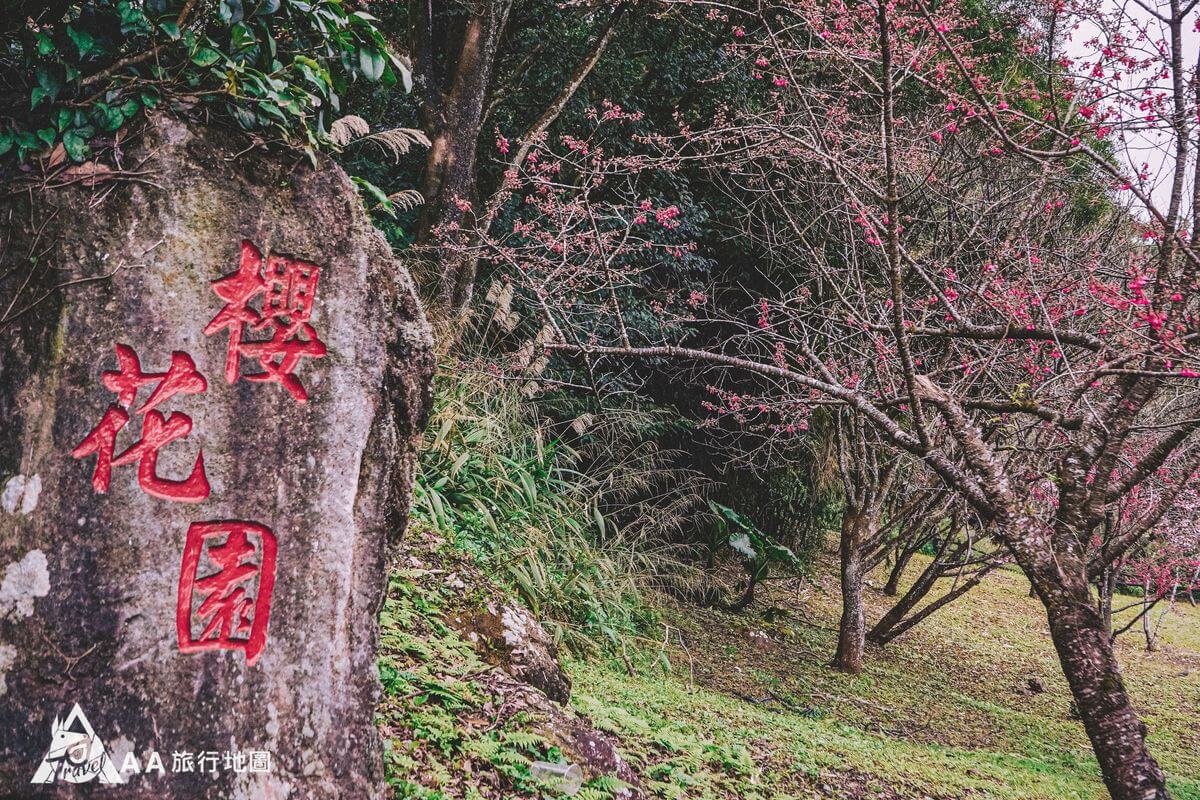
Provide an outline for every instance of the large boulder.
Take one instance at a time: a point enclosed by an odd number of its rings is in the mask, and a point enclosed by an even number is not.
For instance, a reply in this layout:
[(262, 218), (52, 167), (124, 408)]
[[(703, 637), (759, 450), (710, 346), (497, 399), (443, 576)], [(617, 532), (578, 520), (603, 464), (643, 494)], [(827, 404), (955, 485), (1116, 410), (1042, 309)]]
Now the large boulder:
[(0, 198), (0, 610), (0, 797), (76, 796), (82, 788), (112, 798), (374, 798), (383, 796), (382, 761), (375, 728), (377, 613), (385, 589), (388, 551), (404, 530), (413, 475), (415, 443), (426, 412), (432, 363), (431, 339), (410, 277), (369, 222), (347, 176), (328, 159), (258, 147), (241, 134), (159, 116), (107, 162), (59, 172), (43, 185), (14, 186)]
[(543, 692), (550, 699), (564, 706), (570, 699), (571, 679), (559, 662), (557, 645), (538, 620), (522, 607), (514, 603), (499, 604), (492, 602), (480, 608), (455, 615), (451, 621), (488, 661), (500, 667), (511, 675)]
[(528, 683), (500, 669), (493, 669), (490, 673), (480, 676), (479, 680), (495, 697), (502, 698), (503, 703), (496, 720), (502, 723), (517, 714), (526, 714), (530, 728), (545, 737), (561, 750), (565, 761), (579, 765), (587, 780), (614, 778), (627, 785), (614, 793), (615, 800), (639, 800), (644, 797), (641, 778), (621, 752), (619, 739), (594, 727), (591, 720), (550, 700), (545, 694)]

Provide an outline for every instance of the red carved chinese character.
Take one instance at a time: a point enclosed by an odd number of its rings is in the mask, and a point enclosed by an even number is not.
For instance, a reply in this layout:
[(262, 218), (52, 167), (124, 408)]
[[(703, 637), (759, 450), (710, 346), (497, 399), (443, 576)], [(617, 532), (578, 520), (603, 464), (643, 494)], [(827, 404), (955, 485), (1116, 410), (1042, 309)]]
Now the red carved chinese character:
[[(178, 351), (172, 354), (172, 365), (166, 373), (142, 373), (137, 353), (126, 345), (118, 344), (116, 348), (119, 370), (103, 372), (103, 384), (116, 394), (120, 405), (111, 404), (100, 422), (71, 453), (76, 459), (97, 455), (92, 484), (97, 493), (106, 493), (110, 485), (112, 467), (137, 463), (139, 485), (147, 493), (158, 498), (183, 502), (200, 502), (209, 496), (210, 488), (204, 471), (203, 452), (199, 453), (189, 476), (183, 480), (172, 480), (159, 477), (156, 471), (158, 451), (169, 443), (186, 437), (191, 431), (192, 421), (186, 414), (174, 412), (167, 418), (154, 408), (177, 394), (196, 394), (205, 392), (207, 384), (189, 355)], [(117, 434), (128, 424), (131, 415), (121, 407), (132, 408), (140, 387), (157, 383), (149, 397), (136, 413), (144, 416), (141, 440), (114, 457)]]
[(260, 315), (248, 305), (251, 300), (265, 289), (265, 282), (261, 276), (262, 255), (249, 241), (242, 241), (239, 271), (212, 282), (213, 290), (226, 304), (204, 329), (204, 335), (209, 336), (227, 328), (231, 331), (226, 363), (225, 376), (228, 383), (235, 383), (238, 377), (240, 349), (244, 324), (257, 325), (261, 320)]
[(107, 371), (102, 374), (102, 381), (107, 388), (117, 394), (120, 404), (130, 409), (135, 401), (138, 389), (142, 386), (159, 382), (147, 400), (136, 413), (144, 414), (177, 394), (194, 394), (203, 393), (207, 387), (205, 378), (198, 372), (192, 359), (187, 353), (179, 351), (173, 352), (171, 366), (167, 373), (142, 373), (137, 353), (128, 345), (116, 344), (119, 371)]
[[(263, 525), (241, 521), (194, 522), (188, 529), (178, 588), (176, 624), (179, 650), (186, 653), (218, 649), (243, 650), (248, 666), (254, 665), (265, 646), (274, 578), (277, 545), (275, 535)], [(203, 555), (216, 571), (198, 578)]]
[[(244, 375), (248, 381), (279, 382), (297, 401), (305, 402), (308, 396), (306, 389), (294, 373), (302, 357), (320, 358), (328, 352), (309, 322), (321, 269), (314, 264), (274, 254), (267, 257), (264, 273), (262, 253), (248, 241), (242, 241), (239, 270), (213, 282), (213, 290), (226, 304), (203, 330), (207, 337), (228, 328), (229, 334), (225, 374), (227, 382), (234, 383), (239, 377), (241, 355), (257, 359), (263, 372)], [(270, 330), (270, 339), (246, 341), (246, 326), (252, 331)], [(261, 294), (261, 312), (249, 305)]]
[(265, 274), (266, 282), (266, 296), (264, 300), (264, 314), (269, 313), (277, 316), (290, 317), (294, 320), (307, 321), (311, 315), (320, 270), (316, 265), (273, 254), (268, 257)]
[(96, 493), (106, 493), (111, 481), (111, 471), (116, 435), (128, 422), (129, 414), (116, 405), (110, 405), (101, 421), (71, 453), (76, 460), (96, 453), (97, 459), (93, 474), (92, 484)]
[(185, 414), (173, 412), (167, 420), (158, 410), (150, 410), (144, 418), (141, 440), (111, 461), (114, 467), (137, 462), (139, 484), (146, 493), (159, 498), (184, 502), (198, 502), (209, 496), (210, 488), (204, 470), (202, 449), (188, 478), (178, 481), (157, 477), (156, 468), (159, 449), (172, 442), (186, 437), (191, 432), (192, 420)]

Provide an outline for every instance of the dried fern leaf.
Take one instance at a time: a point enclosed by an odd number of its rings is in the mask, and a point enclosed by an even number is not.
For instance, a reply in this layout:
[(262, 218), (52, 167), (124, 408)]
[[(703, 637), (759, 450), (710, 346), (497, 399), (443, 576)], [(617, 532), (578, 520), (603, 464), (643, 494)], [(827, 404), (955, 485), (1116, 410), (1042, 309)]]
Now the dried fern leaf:
[(369, 125), (365, 119), (355, 115), (348, 115), (335, 121), (330, 128), (330, 138), (336, 146), (343, 147), (347, 145), (356, 138), (368, 135), (370, 131)]
[(427, 147), (431, 144), (427, 136), (420, 130), (405, 128), (395, 128), (381, 131), (366, 137), (364, 141), (371, 141), (394, 158), (398, 162), (400, 157), (408, 153), (414, 145), (418, 144)]
[(413, 189), (406, 189), (387, 196), (397, 211), (406, 211), (420, 205), (424, 202), (424, 198), (420, 191)]

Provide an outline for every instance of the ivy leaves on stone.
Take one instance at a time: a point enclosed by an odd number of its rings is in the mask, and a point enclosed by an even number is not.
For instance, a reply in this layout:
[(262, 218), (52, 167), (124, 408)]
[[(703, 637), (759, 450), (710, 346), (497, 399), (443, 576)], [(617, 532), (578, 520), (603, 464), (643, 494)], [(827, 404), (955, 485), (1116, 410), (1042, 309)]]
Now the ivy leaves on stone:
[(98, 136), (113, 134), (145, 110), (165, 100), (189, 106), (201, 101), (234, 121), (237, 125), (301, 144), (311, 151), (328, 145), (328, 127), (339, 110), (341, 93), (354, 81), (412, 84), (406, 65), (390, 51), (370, 14), (346, 8), (339, 0), (222, 0), (213, 7), (185, 0), (87, 0), (70, 8), (60, 19), (30, 21), (0, 30), (0, 48), (16, 66), (15, 92), (25, 93), (25, 101), (8, 103), (20, 112), (0, 125), (0, 155), (23, 162), (61, 146), (71, 160), (81, 162), (92, 156), (91, 141)]

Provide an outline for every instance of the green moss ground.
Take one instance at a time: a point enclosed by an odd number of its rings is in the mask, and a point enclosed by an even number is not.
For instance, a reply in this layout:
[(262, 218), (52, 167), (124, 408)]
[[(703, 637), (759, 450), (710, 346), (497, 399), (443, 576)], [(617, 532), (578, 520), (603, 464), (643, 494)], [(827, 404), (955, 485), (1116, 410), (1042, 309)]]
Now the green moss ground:
[[(575, 683), (571, 704), (599, 728), (616, 734), (652, 798), (980, 798), (1042, 800), (1105, 798), (1104, 789), (1053, 654), (1041, 609), (1020, 575), (1002, 572), (882, 652), (870, 651), (863, 676), (844, 676), (826, 667), (835, 637), (837, 583), (825, 562), (813, 578), (774, 582), (748, 612), (736, 615), (665, 604), (659, 638), (669, 638), (670, 673), (655, 667), (662, 653), (648, 643), (632, 677), (621, 659), (571, 660), (567, 665)], [(390, 744), (389, 775), (398, 798), (546, 797), (528, 777), (528, 761), (558, 754), (518, 718), (490, 728), (491, 713), (502, 703), (477, 676), (482, 667), (467, 645), (439, 621), (447, 602), (471, 602), (471, 593), (444, 589), (446, 574), (464, 574), (457, 552), (452, 567), (438, 566), (447, 546), (398, 571), (384, 619), (383, 678), (389, 694), (381, 710), (381, 727)], [(1185, 604), (1165, 622), (1160, 651), (1148, 655), (1132, 634), (1118, 645), (1133, 699), (1150, 728), (1152, 748), (1167, 770), (1176, 800), (1200, 800), (1200, 611)], [(611, 796), (616, 785), (595, 780), (582, 795), (586, 800)], [(888, 598), (869, 591), (869, 616), (881, 614)], [(1029, 693), (1028, 679), (1039, 678), (1047, 691)], [(497, 589), (475, 585), (476, 600)]]

